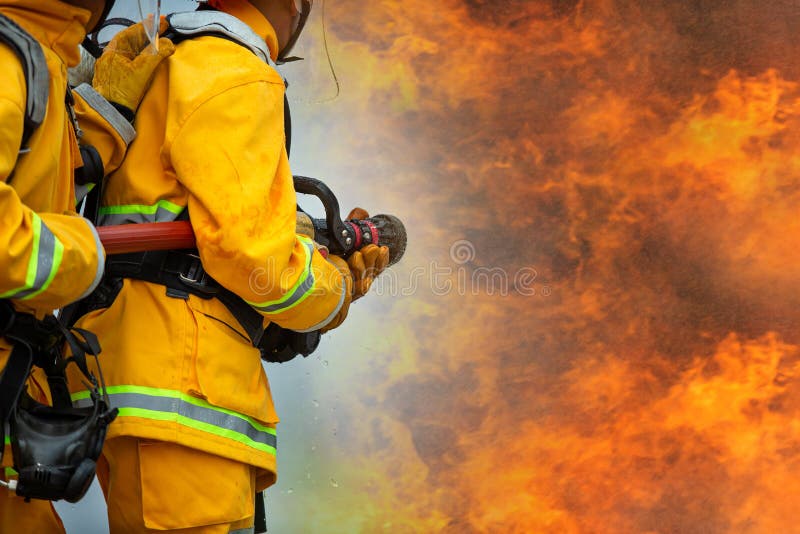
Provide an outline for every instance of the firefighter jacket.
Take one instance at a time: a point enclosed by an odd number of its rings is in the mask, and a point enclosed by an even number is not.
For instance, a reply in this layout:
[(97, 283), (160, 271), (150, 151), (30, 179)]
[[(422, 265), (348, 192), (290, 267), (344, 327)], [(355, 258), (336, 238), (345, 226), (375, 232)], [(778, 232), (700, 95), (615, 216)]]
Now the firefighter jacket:
[[(201, 36), (178, 43), (175, 53), (160, 65), (134, 119), (137, 135), (118, 171), (109, 177), (100, 211), (102, 225), (172, 221), (187, 207), (203, 267), (219, 284), (235, 293), (264, 315), (264, 326), (272, 321), (292, 330), (313, 330), (325, 325), (340, 310), (344, 295), (341, 275), (315, 248), (311, 238), (296, 234), (296, 197), (284, 143), (284, 83), (278, 72), (244, 45), (214, 36)], [(274, 480), (277, 417), (258, 350), (253, 348), (239, 324), (221, 302), (192, 295), (168, 295), (164, 286), (127, 278), (111, 306), (88, 314), (77, 324), (97, 334), (103, 348), (102, 365), (111, 401), (121, 411), (109, 430), (109, 438), (122, 435), (170, 441), (259, 467), (259, 486), (264, 487)], [(267, 43), (273, 59), (277, 51), (275, 32), (264, 17), (246, 2), (237, 2), (233, 14), (247, 23), (246, 29)], [(87, 392), (74, 392), (79, 402)]]
[[(3, 82), (0, 86), (0, 298), (9, 299), (18, 310), (42, 316), (87, 294), (94, 289), (103, 274), (104, 254), (94, 226), (75, 212), (76, 199), (73, 175), (74, 169), (82, 165), (76, 132), (69, 116), (66, 102), (67, 68), (79, 62), (78, 45), (84, 38), (89, 12), (56, 0), (25, 1), (0, 0), (0, 13), (13, 21), (40, 43), (46, 64), (49, 89), (44, 120), (34, 132), (24, 151), (20, 153), (27, 92), (26, 79), (20, 59), (8, 46), (0, 43), (0, 70)], [(118, 166), (133, 135), (132, 126), (109, 123), (100, 111), (114, 110), (87, 86), (85, 91), (75, 95), (75, 110), (81, 118), (84, 135), (81, 140), (98, 148), (106, 170)], [(29, 382), (31, 395), (40, 400), (46, 399), (46, 390), (35, 379)], [(0, 337), (0, 369), (4, 368), (9, 354), (9, 344)], [(3, 465), (10, 465), (10, 454), (4, 454)]]
[[(0, 13), (17, 23), (41, 43), (49, 76), (49, 90), (45, 118), (33, 134), (25, 150), (20, 153), (27, 87), (23, 68), (17, 55), (7, 46), (0, 44), (0, 67), (4, 82), (0, 86), (0, 298), (11, 299), (17, 309), (42, 316), (87, 294), (96, 286), (103, 272), (104, 254), (94, 226), (75, 212), (74, 169), (82, 165), (76, 134), (67, 111), (66, 98), (67, 80), (66, 69), (79, 61), (78, 46), (85, 34), (84, 23), (88, 20), (89, 12), (55, 0), (44, 0), (34, 4), (20, 0), (1, 0)], [(107, 170), (121, 163), (132, 128), (123, 135), (109, 124), (96, 109), (99, 95), (89, 92), (90, 105), (79, 95), (75, 95), (76, 105), (86, 133), (83, 140), (97, 146)]]

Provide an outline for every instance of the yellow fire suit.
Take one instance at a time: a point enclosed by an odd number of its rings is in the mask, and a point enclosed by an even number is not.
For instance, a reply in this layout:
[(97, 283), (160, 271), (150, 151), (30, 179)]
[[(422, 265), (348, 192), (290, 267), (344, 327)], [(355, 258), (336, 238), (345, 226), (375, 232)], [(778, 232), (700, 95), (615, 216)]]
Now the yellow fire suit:
[[(179, 43), (174, 54), (159, 66), (135, 117), (137, 136), (120, 168), (108, 180), (100, 212), (102, 225), (173, 221), (187, 206), (204, 268), (219, 283), (240, 296), (263, 314), (265, 326), (270, 320), (293, 330), (318, 329), (334, 317), (345, 299), (340, 272), (316, 250), (310, 238), (296, 234), (296, 198), (285, 148), (283, 102), (285, 86), (279, 74), (245, 47), (220, 37), (202, 36)], [(214, 522), (233, 524), (253, 514), (251, 489), (262, 489), (275, 481), (276, 430), (278, 420), (260, 357), (231, 313), (216, 299), (168, 296), (163, 286), (126, 278), (111, 307), (89, 313), (77, 324), (97, 334), (103, 349), (103, 370), (111, 401), (120, 413), (109, 429), (106, 447), (116, 458), (120, 440), (138, 439), (138, 456), (143, 465), (137, 479), (116, 486), (141, 487), (144, 525), (150, 528), (193, 528)], [(177, 456), (155, 452), (159, 441), (206, 454), (185, 457), (210, 487), (234, 475), (228, 470), (221, 473), (202, 457), (224, 458), (248, 467), (240, 484), (242, 506), (196, 506), (176, 489), (180, 476), (169, 474)], [(267, 43), (273, 59), (277, 53), (277, 38), (267, 19), (246, 1), (226, 2), (225, 10), (246, 23)], [(139, 528), (113, 516), (119, 501), (106, 490), (112, 531)], [(80, 403), (88, 392), (75, 391), (72, 396)], [(254, 484), (248, 484), (247, 471), (255, 474)], [(100, 472), (101, 485), (107, 486), (106, 477)], [(114, 461), (108, 458), (114, 481)]]
[[(0, 70), (3, 81), (0, 85), (0, 298), (9, 299), (18, 310), (42, 316), (75, 300), (93, 289), (103, 274), (104, 254), (93, 225), (75, 213), (76, 202), (73, 171), (81, 165), (77, 138), (66, 109), (65, 96), (67, 83), (66, 68), (79, 62), (78, 45), (83, 39), (90, 12), (55, 0), (26, 1), (1, 0), (0, 13), (17, 23), (41, 44), (49, 73), (49, 91), (45, 119), (30, 139), (27, 153), (19, 155), (27, 90), (24, 72), (18, 56), (7, 46), (0, 44)], [(50, 532), (63, 530), (48, 501), (35, 501), (27, 504), (6, 489), (0, 489), (0, 532)], [(76, 93), (76, 111), (81, 117), (85, 141), (96, 146), (107, 169), (119, 166), (125, 151), (125, 139)], [(45, 380), (34, 379), (29, 382), (31, 395), (46, 400)], [(1, 477), (12, 476), (10, 448), (7, 435)], [(0, 337), (0, 370), (4, 367), (10, 352), (8, 343)]]

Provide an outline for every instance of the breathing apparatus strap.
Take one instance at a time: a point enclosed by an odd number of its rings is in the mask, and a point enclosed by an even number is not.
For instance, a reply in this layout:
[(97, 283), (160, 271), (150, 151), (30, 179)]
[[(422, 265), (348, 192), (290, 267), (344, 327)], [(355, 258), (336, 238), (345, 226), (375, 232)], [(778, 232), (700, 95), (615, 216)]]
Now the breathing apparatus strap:
[[(20, 340), (12, 341), (11, 352), (0, 378), (0, 434), (4, 435), (6, 424), (13, 409), (23, 389), (31, 369), (33, 361), (33, 355), (30, 345)], [(0, 329), (0, 336), (6, 337), (14, 326), (16, 313), (10, 303), (4, 300), (0, 300)], [(0, 458), (3, 453), (0, 449)]]

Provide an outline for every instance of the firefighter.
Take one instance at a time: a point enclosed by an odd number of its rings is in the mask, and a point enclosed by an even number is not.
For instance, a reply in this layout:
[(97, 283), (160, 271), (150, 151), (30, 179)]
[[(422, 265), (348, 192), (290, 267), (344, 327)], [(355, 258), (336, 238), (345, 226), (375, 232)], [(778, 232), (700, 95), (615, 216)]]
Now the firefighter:
[[(197, 252), (176, 251), (132, 255), (110, 261), (99, 295), (77, 325), (98, 334), (104, 353), (103, 369), (111, 401), (120, 413), (110, 428), (97, 474), (107, 501), (110, 530), (119, 533), (166, 531), (221, 533), (254, 527), (254, 494), (276, 481), (277, 416), (264, 370), (240, 307), (258, 311), (258, 332), (272, 322), (295, 331), (329, 330), (342, 323), (352, 299), (363, 294), (388, 259), (388, 248), (375, 248), (357, 256), (353, 271), (343, 259), (333, 256), (326, 259), (311, 239), (296, 233), (296, 200), (284, 137), (284, 82), (273, 65), (286, 57), (306, 21), (312, 2), (287, 0), (226, 0), (212, 2), (196, 12), (170, 14), (168, 33), (176, 44), (174, 54), (158, 68), (134, 118), (138, 135), (120, 168), (109, 177), (100, 212), (100, 224), (130, 224), (190, 220), (197, 242)], [(129, 29), (116, 36), (103, 57), (126, 45)], [(75, 390), (73, 397), (80, 402), (87, 393)]]
[[(71, 93), (67, 87), (67, 69), (80, 61), (79, 45), (89, 30), (102, 22), (113, 1), (1, 0), (0, 5), (0, 62), (4, 83), (0, 85), (0, 302), (15, 315), (39, 321), (56, 309), (88, 294), (96, 287), (102, 276), (105, 257), (93, 224), (76, 214), (75, 171), (86, 171), (89, 157), (101, 167), (95, 173), (102, 177), (103, 169), (112, 170), (120, 164), (128, 144), (135, 135), (133, 128), (113, 106), (87, 85)], [(11, 490), (0, 488), (0, 532), (64, 532), (49, 500), (35, 500), (27, 504)], [(137, 72), (135, 83), (126, 78), (127, 96), (137, 98), (142, 92), (156, 63), (169, 53), (168, 49), (147, 65), (147, 72)], [(38, 374), (28, 381), (28, 394), (45, 403), (49, 396), (46, 379)], [(7, 434), (0, 479), (4, 484), (16, 479)], [(13, 347), (8, 337), (0, 337), (0, 368), (6, 369)], [(76, 125), (78, 115), (81, 119), (81, 128)]]

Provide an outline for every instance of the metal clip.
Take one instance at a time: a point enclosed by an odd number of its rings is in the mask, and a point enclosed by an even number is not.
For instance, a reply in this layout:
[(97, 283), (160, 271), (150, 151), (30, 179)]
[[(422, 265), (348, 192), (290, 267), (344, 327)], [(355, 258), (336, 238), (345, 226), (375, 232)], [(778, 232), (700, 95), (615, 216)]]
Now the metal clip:
[(219, 292), (219, 288), (215, 281), (206, 273), (202, 266), (199, 256), (193, 254), (189, 254), (190, 258), (196, 259), (191, 264), (185, 273), (178, 273), (179, 280), (185, 285), (197, 291), (206, 295), (212, 296)]
[(71, 89), (67, 86), (65, 101), (67, 112), (77, 138), (79, 141), (83, 136), (83, 131), (79, 126), (76, 114), (74, 108), (74, 98)]

